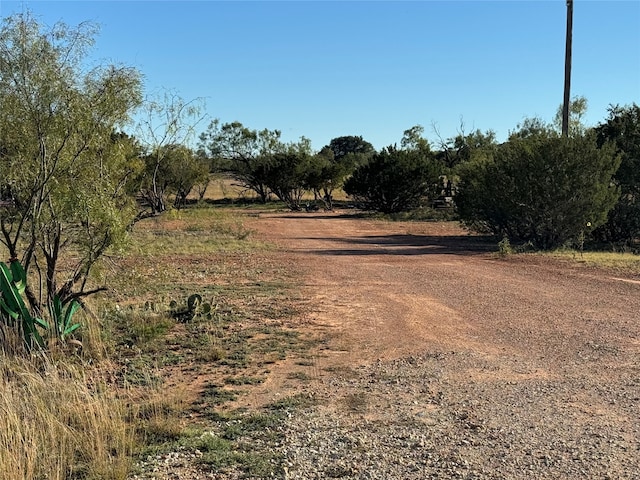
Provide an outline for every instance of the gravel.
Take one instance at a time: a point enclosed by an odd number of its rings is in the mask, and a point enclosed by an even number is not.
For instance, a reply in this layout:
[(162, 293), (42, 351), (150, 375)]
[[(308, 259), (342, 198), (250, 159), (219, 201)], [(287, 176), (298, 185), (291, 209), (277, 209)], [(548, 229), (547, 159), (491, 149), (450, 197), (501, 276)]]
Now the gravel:
[[(579, 350), (563, 352), (563, 363), (507, 354), (488, 354), (471, 350), (433, 351), (389, 361), (377, 361), (356, 366), (319, 369), (313, 380), (300, 387), (299, 394), (313, 399), (312, 406), (292, 408), (280, 426), (279, 437), (271, 447), (284, 460), (278, 477), (288, 480), (353, 479), (408, 480), (415, 479), (640, 479), (640, 360), (634, 348), (587, 342)], [(198, 465), (201, 452), (185, 449), (146, 458), (138, 465), (146, 472), (131, 479), (233, 480), (247, 477), (239, 470), (207, 471)]]
[[(294, 409), (280, 427), (282, 435), (272, 447), (284, 460), (279, 478), (302, 480), (338, 478), (399, 480), (422, 479), (591, 479), (640, 480), (640, 281), (529, 257), (500, 260), (476, 250), (464, 234), (438, 223), (407, 224), (354, 220), (328, 214), (318, 217), (273, 214), (275, 218), (257, 217), (251, 227), (262, 231), (267, 241), (278, 240), (284, 248), (274, 253), (280, 265), (291, 265), (305, 272), (306, 291), (314, 311), (307, 328), (325, 328), (332, 333), (331, 352), (321, 352), (310, 374), (311, 380), (297, 389), (315, 400), (313, 406)], [(207, 474), (189, 470), (196, 460), (172, 467), (194, 452), (185, 452), (174, 458), (148, 459), (148, 466), (159, 465), (157, 474), (138, 479), (241, 479), (241, 472)]]
[(637, 378), (622, 385), (604, 380), (599, 383), (572, 376), (569, 368), (564, 375), (548, 379), (527, 370), (506, 381), (499, 379), (496, 373), (504, 374), (505, 358), (499, 359), (500, 367), (491, 359), (472, 353), (447, 352), (430, 354), (358, 367), (346, 375), (332, 375), (325, 378), (318, 393), (322, 398), (317, 407), (296, 414), (285, 427), (284, 453), (287, 479), (448, 479), (640, 479), (640, 427), (637, 421), (640, 384)]

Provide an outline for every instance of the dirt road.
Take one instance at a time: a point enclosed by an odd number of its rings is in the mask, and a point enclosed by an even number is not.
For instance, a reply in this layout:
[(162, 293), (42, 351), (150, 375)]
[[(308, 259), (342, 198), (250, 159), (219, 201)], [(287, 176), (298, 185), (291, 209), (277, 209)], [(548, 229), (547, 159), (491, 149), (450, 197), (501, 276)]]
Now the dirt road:
[[(327, 329), (332, 339), (328, 348), (315, 359), (313, 381), (305, 388), (325, 401), (288, 425), (287, 440), (282, 448), (288, 459), (287, 478), (510, 478), (640, 478), (640, 281), (600, 271), (562, 264), (536, 256), (501, 258), (490, 252), (496, 248), (452, 225), (433, 223), (387, 223), (333, 214), (262, 214), (247, 223), (262, 238), (280, 245), (279, 260), (299, 271), (301, 286), (310, 305), (310, 326)], [(278, 385), (266, 382), (262, 394), (273, 393)]]

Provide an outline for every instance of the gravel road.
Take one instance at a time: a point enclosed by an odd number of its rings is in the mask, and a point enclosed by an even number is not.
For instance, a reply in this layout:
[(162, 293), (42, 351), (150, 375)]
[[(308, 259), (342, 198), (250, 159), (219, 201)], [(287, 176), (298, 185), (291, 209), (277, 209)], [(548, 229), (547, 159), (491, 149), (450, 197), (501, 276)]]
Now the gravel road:
[[(308, 368), (310, 381), (295, 383), (286, 380), (292, 365), (274, 366), (271, 377), (245, 400), (255, 406), (295, 392), (315, 398), (314, 406), (296, 411), (282, 427), (282, 442), (276, 447), (285, 459), (285, 479), (307, 480), (332, 478), (397, 480), (430, 479), (640, 479), (640, 279), (537, 256), (497, 257), (494, 247), (448, 223), (396, 223), (367, 220), (344, 214), (260, 214), (247, 218), (247, 225), (258, 237), (282, 247), (273, 253), (281, 264), (298, 273), (309, 315), (298, 327), (327, 333), (330, 339)], [(198, 473), (185, 466), (172, 468), (170, 459), (160, 478), (240, 478), (237, 474)]]
[(286, 426), (282, 452), (286, 455), (288, 479), (640, 479), (640, 282), (636, 279), (531, 256), (500, 258), (488, 251), (488, 246), (451, 225), (374, 222), (335, 215), (277, 215), (260, 217), (252, 226), (267, 239), (282, 245), (282, 262), (299, 267), (304, 279), (304, 288), (315, 310), (312, 322), (333, 332), (332, 346), (316, 358), (314, 381), (306, 389), (319, 399), (317, 406), (294, 416)]

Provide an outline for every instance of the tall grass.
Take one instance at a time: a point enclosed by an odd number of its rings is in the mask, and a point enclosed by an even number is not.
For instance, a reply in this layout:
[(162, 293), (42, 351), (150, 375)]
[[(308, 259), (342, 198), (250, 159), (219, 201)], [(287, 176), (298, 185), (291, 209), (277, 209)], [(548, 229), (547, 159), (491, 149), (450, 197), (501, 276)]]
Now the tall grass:
[(131, 456), (134, 445), (134, 435), (126, 420), (126, 407), (105, 384), (94, 379), (90, 382), (81, 368), (68, 362), (58, 365), (47, 359), (28, 359), (0, 353), (0, 479), (21, 480), (45, 479), (53, 480), (84, 479), (125, 480), (131, 468)]

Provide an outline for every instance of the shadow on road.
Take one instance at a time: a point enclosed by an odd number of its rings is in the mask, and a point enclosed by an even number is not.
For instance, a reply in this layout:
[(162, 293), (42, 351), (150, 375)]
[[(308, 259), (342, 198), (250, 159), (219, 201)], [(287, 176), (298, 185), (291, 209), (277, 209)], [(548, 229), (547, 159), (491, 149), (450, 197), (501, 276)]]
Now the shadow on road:
[(371, 236), (340, 238), (323, 238), (322, 240), (345, 245), (334, 249), (313, 250), (309, 253), (320, 255), (414, 255), (437, 254), (462, 254), (466, 255), (481, 254), (496, 251), (496, 243), (493, 237), (460, 235), (446, 236), (418, 235), (377, 235)]

